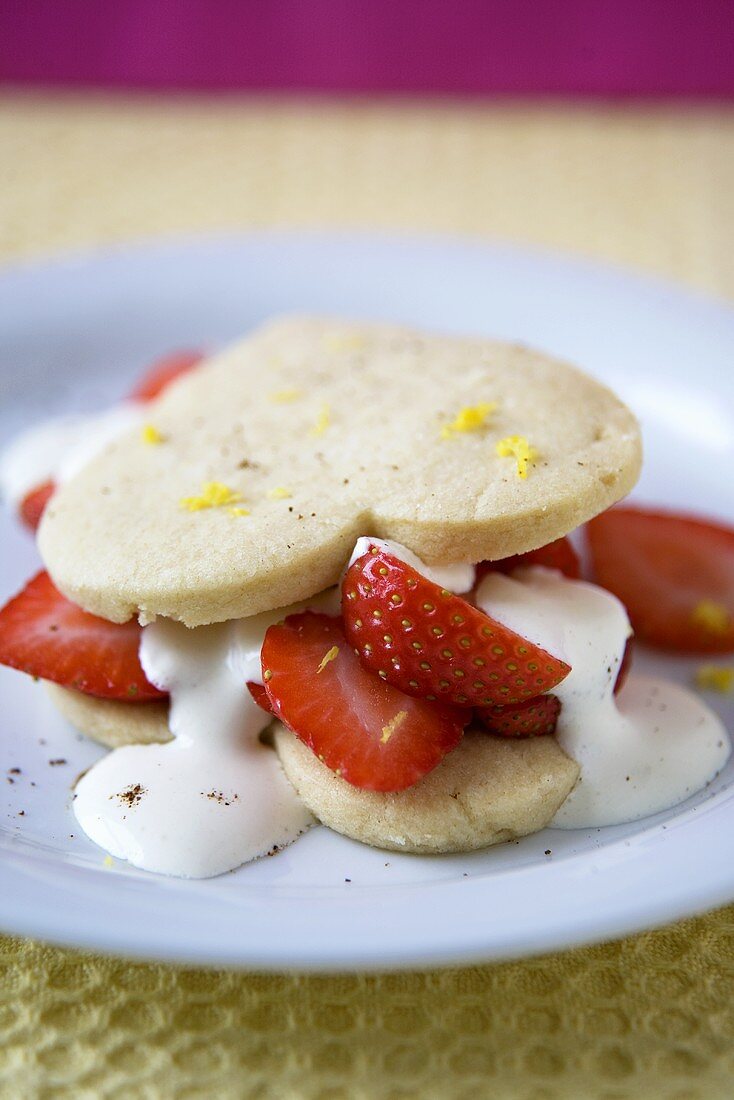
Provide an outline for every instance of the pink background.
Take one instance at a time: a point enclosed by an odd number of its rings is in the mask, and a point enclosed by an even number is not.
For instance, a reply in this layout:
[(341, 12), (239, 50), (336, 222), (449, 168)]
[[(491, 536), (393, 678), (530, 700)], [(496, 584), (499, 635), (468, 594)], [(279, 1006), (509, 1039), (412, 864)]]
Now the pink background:
[(0, 81), (7, 83), (66, 84), (143, 88), (298, 90), (354, 92), (724, 96), (734, 96), (734, 0), (0, 0)]

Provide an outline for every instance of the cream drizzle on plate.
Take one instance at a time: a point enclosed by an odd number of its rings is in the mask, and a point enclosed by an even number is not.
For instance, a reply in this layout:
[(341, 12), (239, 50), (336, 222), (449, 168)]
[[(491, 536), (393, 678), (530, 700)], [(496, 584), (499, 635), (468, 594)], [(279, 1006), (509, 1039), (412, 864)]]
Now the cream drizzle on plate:
[(511, 576), (490, 572), (479, 586), (477, 603), (491, 616), (571, 665), (572, 670), (554, 691), (563, 703), (555, 735), (562, 747), (581, 766), (581, 777), (551, 824), (564, 828), (598, 827), (632, 821), (675, 806), (710, 782), (725, 764), (731, 750), (728, 734), (717, 716), (697, 697), (674, 683), (632, 674), (616, 699), (613, 690), (631, 626), (624, 607), (613, 595), (594, 585), (566, 579), (556, 571), (534, 567), (516, 570)]
[[(271, 718), (253, 703), (245, 682), (261, 682), (260, 652), (266, 629), (286, 615), (308, 607), (331, 614), (339, 613), (339, 587), (309, 601), (243, 620), (191, 630), (166, 619), (144, 628), (140, 656), (148, 679), (171, 694), (170, 744), (118, 748), (94, 765), (77, 784), (73, 810), (87, 836), (114, 855), (146, 870), (192, 878), (215, 876), (292, 842), (314, 822), (284, 776), (275, 753), (259, 741)], [(489, 614), (573, 665), (573, 670), (556, 690), (563, 703), (558, 730), (559, 743), (581, 764), (582, 778), (553, 821), (564, 829), (628, 822), (674, 805), (709, 782), (729, 757), (729, 739), (717, 717), (697, 698), (675, 685), (633, 676), (615, 704), (613, 686), (630, 627), (625, 610), (614, 597), (593, 585), (568, 580), (554, 571), (535, 568), (516, 571), (514, 575), (489, 574), (479, 587), (479, 603)], [(430, 569), (400, 545), (369, 538), (358, 540), (351, 561), (366, 553), (371, 545), (382, 545), (446, 588), (465, 592), (474, 581), (474, 566), (461, 565)]]
[[(314, 822), (285, 777), (274, 751), (260, 742), (260, 735), (272, 719), (253, 702), (245, 683), (262, 683), (260, 653), (267, 628), (289, 614), (309, 608), (336, 616), (340, 610), (339, 586), (307, 601), (246, 619), (194, 629), (161, 618), (143, 629), (140, 655), (148, 679), (171, 696), (169, 726), (175, 740), (163, 745), (128, 746), (114, 750), (92, 767), (76, 785), (73, 809), (83, 832), (112, 855), (147, 870), (196, 879), (216, 875), (290, 844)], [(439, 584), (472, 584), (475, 568), (463, 565), (439, 572)], [(390, 543), (390, 549), (408, 558), (409, 551)], [(366, 544), (363, 554), (378, 540), (358, 540)]]
[(268, 626), (305, 607), (338, 614), (339, 592), (335, 588), (311, 601), (240, 620), (192, 629), (162, 618), (143, 629), (140, 656), (147, 678), (171, 695), (169, 726), (174, 739), (164, 745), (134, 745), (116, 749), (96, 763), (77, 783), (73, 805), (76, 818), (87, 836), (114, 856), (149, 871), (191, 878), (212, 877), (286, 846), (315, 823), (286, 778), (274, 751), (259, 739), (272, 718), (253, 702), (245, 683), (262, 683), (260, 652)]

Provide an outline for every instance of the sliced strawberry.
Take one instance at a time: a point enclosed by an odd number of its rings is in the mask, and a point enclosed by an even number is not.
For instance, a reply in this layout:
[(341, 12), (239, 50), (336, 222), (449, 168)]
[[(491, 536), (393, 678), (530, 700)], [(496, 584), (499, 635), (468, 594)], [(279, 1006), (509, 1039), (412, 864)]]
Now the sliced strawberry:
[(490, 732), (505, 737), (524, 737), (550, 735), (554, 733), (562, 705), (559, 698), (552, 694), (545, 694), (516, 705), (477, 708), (476, 714)]
[(410, 698), (364, 669), (346, 639), (340, 618), (310, 612), (288, 616), (283, 622), (268, 629), (262, 650), (263, 676), (273, 712), (330, 768), (353, 786), (371, 790), (396, 791), (412, 786), (439, 764), (445, 755), (458, 744), (471, 712)]
[(477, 584), (489, 571), (498, 571), (508, 573), (521, 566), (539, 566), (558, 570), (570, 579), (579, 579), (581, 575), (580, 561), (569, 539), (563, 537), (533, 551), (494, 561), (481, 562), (477, 566)]
[(491, 706), (525, 701), (553, 688), (570, 672), (569, 666), (493, 619), (464, 600), (433, 583), (406, 563), (375, 546), (370, 551), (351, 565), (345, 576), (342, 589), (342, 612), (347, 636), (365, 666), (405, 693), (433, 700), (439, 698), (458, 706)]
[[(561, 700), (555, 694), (545, 694), (518, 704), (492, 707), (476, 708), (475, 714), (492, 733), (507, 737), (524, 737), (549, 735), (555, 732), (562, 705)], [(619, 693), (627, 680), (632, 660), (632, 639), (628, 638), (613, 689), (615, 695)]]
[(166, 696), (147, 681), (138, 657), (141, 628), (135, 620), (124, 624), (115, 624), (89, 614), (61, 595), (46, 572), (40, 572), (23, 589), (0, 610), (0, 663), (27, 673), (94, 696), (129, 701), (144, 702)]
[(271, 714), (273, 713), (266, 689), (263, 685), (250, 681), (248, 681), (246, 685), (253, 700), (263, 711)]
[(55, 483), (49, 479), (30, 491), (22, 500), (19, 507), (19, 514), (24, 524), (32, 531), (37, 530), (39, 524), (46, 506), (55, 490)]
[(590, 522), (587, 528), (596, 581), (624, 602), (637, 636), (642, 640), (669, 650), (694, 653), (724, 653), (734, 650), (734, 530), (724, 525), (676, 514), (621, 507), (607, 511)]
[(130, 394), (132, 400), (149, 401), (159, 396), (174, 380), (193, 369), (204, 357), (203, 352), (191, 351), (182, 351), (167, 355), (155, 361)]

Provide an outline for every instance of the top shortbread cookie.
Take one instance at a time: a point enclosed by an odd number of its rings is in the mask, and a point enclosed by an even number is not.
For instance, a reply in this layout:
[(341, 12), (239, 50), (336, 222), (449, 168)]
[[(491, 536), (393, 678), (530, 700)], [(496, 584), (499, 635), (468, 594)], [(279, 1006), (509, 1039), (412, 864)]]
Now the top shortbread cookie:
[[(639, 430), (634, 416), (610, 391), (567, 364), (526, 348), (486, 340), (439, 337), (385, 325), (350, 324), (330, 319), (286, 318), (265, 326), (173, 385), (150, 409), (148, 429), (123, 436), (54, 495), (38, 532), (41, 554), (58, 588), (87, 610), (114, 621), (164, 615), (194, 626), (245, 616), (304, 599), (336, 582), (357, 535), (395, 538), (431, 564), (499, 558), (535, 548), (560, 537), (625, 495), (638, 477), (641, 458)], [(529, 448), (531, 460), (520, 477)]]

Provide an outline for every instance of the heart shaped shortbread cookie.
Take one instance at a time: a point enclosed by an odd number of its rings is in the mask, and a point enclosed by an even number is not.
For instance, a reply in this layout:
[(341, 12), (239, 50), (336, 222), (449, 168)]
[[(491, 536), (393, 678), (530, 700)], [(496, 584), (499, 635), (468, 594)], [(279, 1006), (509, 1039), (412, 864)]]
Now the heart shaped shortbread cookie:
[(638, 426), (631, 412), (607, 389), (570, 366), (529, 349), (485, 340), (429, 336), (385, 325), (354, 325), (331, 320), (291, 318), (269, 324), (173, 385), (150, 409), (147, 429), (121, 437), (55, 494), (38, 532), (41, 554), (58, 587), (75, 603), (112, 621), (123, 621), (138, 613), (145, 622), (161, 614), (194, 626), (250, 615), (303, 599), (336, 582), (356, 537), (367, 534), (396, 539), (431, 563), (495, 559), (534, 548), (560, 537), (626, 494), (637, 479), (641, 457)]

